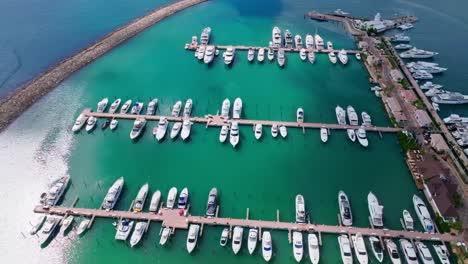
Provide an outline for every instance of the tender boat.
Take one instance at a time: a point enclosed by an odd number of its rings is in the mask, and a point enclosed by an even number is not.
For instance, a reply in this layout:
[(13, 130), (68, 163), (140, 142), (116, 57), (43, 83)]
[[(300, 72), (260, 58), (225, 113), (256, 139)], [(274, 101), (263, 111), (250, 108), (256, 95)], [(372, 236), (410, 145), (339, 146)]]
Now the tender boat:
[(238, 124), (237, 122), (233, 122), (231, 123), (230, 134), (230, 142), (233, 147), (236, 147), (239, 142), (239, 129)]
[(255, 139), (256, 138), (258, 141), (261, 138), (262, 134), (262, 124), (256, 124), (254, 128)]
[(208, 44), (210, 39), (211, 29), (210, 27), (205, 27), (207, 28), (204, 28), (201, 34), (200, 39), (200, 44), (202, 45), (206, 45)]
[(308, 246), (309, 256), (312, 264), (318, 264), (319, 262), (320, 257), (319, 244), (316, 234), (311, 233), (313, 234), (308, 234)]
[(190, 134), (192, 123), (190, 120), (186, 119), (183, 122), (181, 134), (181, 138), (185, 141), (190, 135)]
[(327, 41), (327, 50), (331, 51), (334, 50), (333, 43), (331, 41)]
[(339, 191), (338, 195), (338, 199), (340, 214), (341, 221), (344, 226), (350, 226), (353, 224), (353, 220), (352, 213), (349, 200), (347, 196), (343, 191)]
[(134, 201), (133, 208), (133, 212), (140, 212), (143, 210), (147, 195), (149, 190), (149, 186), (148, 183), (145, 183), (140, 189)]
[(227, 243), (229, 239), (229, 230), (228, 228), (224, 228), (221, 234), (220, 241), (220, 245), (224, 247)]
[(414, 208), (423, 227), (426, 232), (433, 233), (435, 232), (434, 225), (433, 221), (427, 208), (423, 200), (416, 195), (415, 196), (414, 194), (413, 199)]
[(234, 102), (233, 113), (233, 119), (239, 119), (241, 117), (242, 107), (243, 106), (242, 101), (240, 98), (236, 98)]
[(131, 247), (133, 247), (138, 244), (146, 231), (147, 223), (145, 222), (137, 222), (135, 226), (135, 229), (132, 234), (130, 239), (130, 243)]
[(248, 241), (248, 250), (250, 255), (252, 255), (256, 247), (258, 238), (258, 230), (254, 228), (252, 228), (249, 230)]
[(70, 178), (69, 176), (63, 176), (54, 182), (49, 189), (46, 194), (45, 199), (45, 203), (44, 205), (49, 207), (57, 205), (64, 193), (68, 185)]
[(297, 231), (294, 231), (293, 234), (293, 251), (295, 260), (299, 263), (302, 259), (303, 255), (303, 240), (302, 233)]
[(182, 105), (182, 102), (181, 101), (177, 101), (173, 106), (171, 114), (172, 117), (177, 117), (179, 116)]
[(353, 242), (355, 253), (360, 264), (367, 264), (368, 262), (368, 256), (364, 240), (361, 234), (359, 233), (355, 235), (354, 235), (351, 237)]
[(276, 138), (278, 135), (278, 130), (279, 132), (278, 127), (278, 125), (277, 124), (273, 124), (271, 128), (271, 134), (273, 138)]
[(347, 129), (347, 134), (349, 139), (353, 142), (355, 142), (356, 138), (355, 130), (353, 129)]
[(281, 31), (276, 25), (273, 29), (272, 34), (272, 41), (275, 47), (281, 47), (282, 43), (282, 38)]
[(229, 127), (227, 125), (223, 125), (220, 131), (219, 140), (222, 143), (224, 143), (228, 135), (229, 131)]
[(322, 142), (325, 143), (327, 142), (328, 138), (328, 132), (326, 128), (321, 128), (320, 131), (320, 137)]
[(433, 247), (439, 259), (442, 264), (450, 264), (448, 253), (448, 251), (445, 245), (433, 245)]
[(255, 50), (251, 48), (248, 51), (247, 58), (249, 62), (253, 62), (253, 61), (255, 58)]
[(121, 103), (121, 99), (119, 98), (117, 98), (111, 105), (109, 109), (109, 113), (114, 114), (112, 113), (116, 113)]
[(60, 220), (60, 219), (55, 217), (49, 216), (46, 220), (42, 228), (38, 234), (39, 236), (40, 245), (42, 245), (49, 241), (53, 234), (54, 234)]
[(132, 230), (134, 223), (134, 222), (128, 219), (123, 219), (118, 222), (116, 235), (115, 236), (115, 240), (121, 240), (126, 241), (130, 234)]
[(368, 205), (371, 219), (373, 226), (378, 227), (383, 227), (383, 206), (379, 204), (377, 197), (371, 192), (369, 192), (368, 197)]
[(36, 219), (34, 223), (32, 223), (32, 226), (29, 233), (31, 234), (29, 235), (35, 235), (40, 229), (44, 223), (46, 219), (47, 218), (45, 214), (42, 214)]
[(353, 259), (350, 244), (350, 242), (347, 235), (341, 235), (338, 237), (339, 247), (340, 245), (341, 259), (342, 257), (343, 264), (351, 264), (353, 263)]
[(315, 62), (315, 55), (314, 51), (309, 51), (308, 55), (308, 59), (310, 63), (314, 64)]
[(230, 46), (231, 47), (227, 47), (226, 51), (223, 54), (225, 64), (228, 65), (232, 64), (232, 63), (234, 59), (235, 54), (235, 50), (234, 48)]
[(205, 50), (205, 52), (203, 60), (205, 64), (209, 64), (213, 61), (215, 54), (215, 46), (207, 46)]
[(122, 114), (126, 114), (129, 111), (132, 104), (132, 100), (127, 100), (122, 106), (120, 110), (121, 115)]
[(388, 254), (392, 263), (393, 264), (401, 264), (402, 262), (398, 251), (397, 246), (391, 239), (386, 239), (385, 242)]
[(293, 48), (293, 38), (291, 32), (287, 29), (285, 30), (284, 39), (284, 43), (286, 48)]
[(274, 58), (274, 52), (272, 48), (268, 48), (268, 52), (267, 56), (269, 61), (272, 61)]
[(304, 121), (304, 110), (302, 108), (298, 108), (296, 112), (296, 115), (297, 123), (303, 123)]
[(266, 231), (264, 231), (262, 237), (262, 255), (265, 261), (268, 262), (271, 260), (272, 254), (272, 241), (270, 232)]
[(362, 125), (357, 131), (357, 138), (359, 142), (363, 147), (367, 147), (368, 145), (368, 140), (366, 134), (365, 128)]
[(75, 132), (79, 131), (81, 129), (88, 119), (88, 117), (82, 113), (77, 117), (77, 118), (72, 128), (72, 131)]
[(146, 120), (145, 118), (138, 118), (134, 121), (134, 125), (130, 133), (130, 139), (134, 140), (135, 139), (139, 137), (142, 131), (143, 131), (147, 121)]
[(283, 49), (279, 49), (278, 51), (277, 58), (277, 62), (280, 67), (284, 67), (286, 58), (285, 55), (285, 53)]
[(328, 55), (329, 59), (332, 64), (336, 64), (337, 60), (337, 58), (334, 52), (329, 52)]
[(61, 232), (62, 236), (65, 236), (70, 227), (71, 227), (74, 220), (74, 216), (70, 215), (67, 216), (67, 217), (63, 219), (60, 229), (60, 234)]
[(159, 244), (163, 246), (166, 244), (171, 234), (171, 229), (168, 227), (164, 227), (162, 232), (161, 235)]
[(433, 258), (428, 247), (426, 245), (419, 241), (418, 240), (415, 244), (420, 258), (423, 263), (424, 264), (433, 264), (435, 263)]
[(79, 236), (83, 234), (87, 231), (89, 227), (90, 219), (84, 218), (80, 223), (77, 229), (77, 235)]
[(337, 116), (337, 121), (339, 125), (346, 125), (346, 113), (344, 109), (342, 107), (338, 106), (335, 108), (336, 118)]
[(166, 206), (167, 208), (172, 209), (174, 206), (177, 196), (177, 189), (176, 187), (172, 187), (169, 192), (168, 194)]
[(186, 243), (188, 253), (191, 253), (194, 249), (196, 246), (198, 238), (200, 227), (200, 226), (195, 224), (191, 224), (189, 228), (187, 239), (187, 245)]
[(321, 36), (317, 34), (315, 34), (314, 38), (316, 49), (319, 50), (323, 49), (324, 45), (324, 42)]
[(338, 58), (343, 65), (346, 65), (348, 61), (348, 59), (346, 51), (343, 49), (339, 51), (338, 54)]
[(243, 228), (238, 226), (234, 227), (232, 243), (232, 247), (234, 254), (236, 254), (240, 251), (242, 244)]
[(150, 203), (149, 210), (151, 212), (156, 212), (159, 206), (159, 205), (161, 198), (161, 193), (158, 189), (157, 191), (153, 193)]
[(302, 49), (302, 37), (299, 35), (295, 35), (294, 39), (295, 43), (296, 50), (297, 49)]
[(414, 228), (414, 222), (412, 217), (409, 211), (405, 209), (404, 211), (403, 209), (403, 218), (405, 226), (407, 230), (413, 230)]
[(263, 62), (265, 57), (265, 50), (264, 48), (260, 48), (258, 54), (257, 59), (259, 62)]
[(307, 58), (306, 49), (302, 48), (301, 47), (299, 54), (302, 61), (305, 61)]
[(102, 100), (98, 102), (97, 107), (97, 108), (96, 112), (101, 113), (105, 111), (109, 100), (107, 99), (109, 98), (103, 98)]
[(370, 243), (373, 254), (378, 261), (381, 262), (383, 261), (383, 254), (384, 254), (382, 246), (379, 239), (378, 238), (374, 236), (370, 236), (369, 239), (369, 243)]
[(205, 54), (206, 50), (206, 46), (203, 45), (199, 47), (198, 52), (196, 55), (197, 59), (200, 60), (204, 59)]
[(302, 195), (298, 194), (295, 199), (296, 217), (296, 223), (306, 223), (306, 217), (305, 204), (304, 199)]
[(132, 114), (139, 115), (141, 112), (143, 108), (143, 102), (135, 102), (131, 109), (130, 113)]
[(404, 239), (400, 239), (401, 250), (403, 251), (406, 261), (407, 264), (419, 264), (418, 260), (417, 259), (416, 252), (412, 244), (408, 240)]
[(306, 43), (306, 48), (309, 49), (313, 49), (314, 47), (314, 40), (312, 35), (308, 34), (307, 33), (305, 41)]
[(287, 130), (286, 126), (282, 125), (279, 127), (280, 135), (284, 138), (286, 138), (287, 134)]
[(174, 124), (171, 129), (170, 138), (173, 139), (177, 137), (182, 127), (182, 122), (178, 122), (174, 123)]
[(359, 122), (357, 113), (356, 112), (352, 106), (347, 106), (347, 114), (350, 125), (357, 126)]
[(114, 119), (112, 119), (112, 121), (110, 123), (110, 128), (111, 130), (115, 130), (117, 128), (118, 124), (118, 120)]
[(225, 118), (228, 118), (229, 117), (230, 107), (230, 100), (227, 98), (223, 101), (221, 111), (221, 116)]
[(166, 117), (162, 116), (159, 121), (156, 133), (156, 135), (155, 135), (157, 140), (160, 141), (164, 138), (168, 126), (168, 122)]
[(155, 98), (151, 100), (148, 104), (146, 115), (153, 115), (155, 114), (158, 102), (158, 100), (159, 99)]
[(209, 193), (206, 209), (206, 216), (210, 217), (214, 217), (216, 215), (217, 201), (217, 197), (218, 193), (216, 188), (212, 188)]
[(180, 209), (186, 209), (187, 205), (188, 205), (189, 193), (187, 188), (184, 188), (181, 192), (179, 196), (177, 208)]
[(103, 201), (102, 205), (102, 209), (108, 210), (112, 210), (114, 207), (120, 196), (124, 183), (124, 177), (119, 177), (121, 178), (117, 179), (109, 189)]
[(97, 118), (93, 116), (92, 116), (90, 117), (89, 117), (87, 121), (86, 128), (85, 128), (87, 132), (91, 132), (95, 127), (97, 123)]

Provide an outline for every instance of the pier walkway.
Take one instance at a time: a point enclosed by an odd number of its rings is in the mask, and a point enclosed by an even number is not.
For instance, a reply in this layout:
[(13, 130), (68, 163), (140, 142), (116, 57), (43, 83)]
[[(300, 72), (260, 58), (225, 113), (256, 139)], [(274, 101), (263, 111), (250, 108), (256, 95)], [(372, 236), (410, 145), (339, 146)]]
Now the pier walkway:
[[(208, 44), (215, 46), (216, 49), (225, 50), (229, 47), (232, 47), (236, 50), (242, 50), (246, 51), (250, 49), (258, 50), (261, 49), (265, 49), (265, 52), (269, 47), (258, 46), (238, 45), (224, 45)], [(305, 48), (304, 46), (304, 48), (307, 52), (311, 52), (312, 51), (316, 53), (328, 53), (332, 52), (337, 53), (341, 50), (322, 48), (324, 49), (309, 48)], [(300, 52), (301, 49), (295, 48), (288, 48), (282, 47), (281, 49), (285, 51), (286, 52)], [(200, 44), (193, 44), (189, 43), (187, 47), (188, 50), (195, 51)], [(355, 54), (359, 52), (358, 50), (344, 50), (349, 54)], [(280, 49), (277, 47), (271, 47), (275, 50), (276, 50)]]
[[(217, 126), (230, 125), (231, 122), (236, 121), (240, 125), (250, 125), (261, 124), (267, 126), (271, 126), (275, 124), (279, 125), (283, 125), (287, 127), (304, 128), (314, 128), (321, 129), (319, 128), (336, 129), (357, 129), (361, 127), (359, 126), (344, 125), (324, 123), (310, 123), (306, 122), (300, 123), (292, 121), (280, 121), (258, 120), (236, 119), (225, 119), (224, 117), (216, 115), (208, 115), (204, 117), (190, 117), (189, 120), (194, 123), (204, 123), (208, 126)], [(115, 114), (93, 112), (89, 109), (85, 109), (82, 113), (86, 116), (93, 116), (97, 118), (122, 119), (130, 119), (145, 118), (146, 120), (159, 121), (162, 116), (154, 115), (141, 115), (127, 114), (113, 113)], [(388, 127), (366, 126), (366, 131), (381, 132), (398, 132), (403, 130), (402, 128)], [(179, 122), (183, 122), (184, 118), (180, 117), (165, 116), (168, 121)]]
[(188, 229), (190, 224), (197, 224), (219, 226), (237, 226), (277, 230), (288, 230), (308, 232), (314, 232), (336, 234), (355, 234), (360, 233), (365, 236), (377, 236), (383, 238), (405, 238), (419, 240), (454, 242), (463, 241), (462, 237), (446, 234), (433, 234), (418, 232), (399, 230), (378, 229), (355, 227), (346, 227), (329, 225), (307, 224), (300, 224), (288, 222), (257, 220), (216, 217), (210, 218), (199, 216), (184, 216), (179, 214), (179, 209), (161, 209), (159, 213), (150, 213), (146, 212), (140, 213), (135, 213), (127, 211), (108, 211), (96, 209), (58, 207), (53, 207), (46, 209), (39, 205), (34, 210), (35, 213), (39, 213), (62, 216), (67, 215), (90, 217), (113, 218), (117, 219), (122, 218), (145, 221), (156, 221), (163, 222), (163, 225), (175, 229)]

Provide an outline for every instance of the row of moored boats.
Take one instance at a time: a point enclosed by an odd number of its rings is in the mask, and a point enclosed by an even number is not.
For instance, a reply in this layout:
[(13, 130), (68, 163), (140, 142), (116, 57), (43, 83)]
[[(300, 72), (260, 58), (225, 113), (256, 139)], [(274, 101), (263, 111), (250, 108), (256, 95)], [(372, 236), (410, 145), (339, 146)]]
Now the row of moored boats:
[[(357, 139), (360, 144), (364, 147), (368, 147), (368, 141), (365, 128), (372, 125), (371, 123), (371, 119), (370, 115), (366, 112), (361, 112), (361, 120), (362, 118), (361, 126), (357, 130), (349, 128), (347, 131), (348, 138), (354, 143)], [(335, 110), (337, 121), (339, 125), (348, 125), (347, 120), (349, 121), (349, 125), (354, 126), (359, 126), (359, 118), (355, 110), (352, 106), (347, 106), (346, 111), (340, 106), (336, 106)]]

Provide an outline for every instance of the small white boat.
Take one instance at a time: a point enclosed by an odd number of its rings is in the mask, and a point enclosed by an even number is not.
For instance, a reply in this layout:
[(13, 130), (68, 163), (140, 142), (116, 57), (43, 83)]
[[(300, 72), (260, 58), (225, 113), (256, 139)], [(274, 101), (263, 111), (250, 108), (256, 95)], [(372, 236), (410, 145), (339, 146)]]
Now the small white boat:
[(228, 228), (224, 228), (221, 234), (220, 241), (220, 245), (224, 247), (227, 243), (229, 239), (229, 230)]
[(265, 261), (268, 262), (271, 260), (272, 254), (272, 241), (270, 232), (266, 231), (264, 231), (262, 237), (262, 255)]
[(302, 48), (301, 48), (299, 53), (300, 57), (301, 60), (304, 61), (308, 58), (307, 57), (306, 49)]
[(273, 138), (276, 138), (278, 135), (278, 130), (279, 132), (278, 126), (277, 124), (273, 124), (271, 128), (271, 134)]
[(434, 225), (430, 214), (423, 200), (416, 195), (415, 196), (414, 194), (413, 199), (414, 208), (423, 227), (426, 232), (433, 233), (435, 232)]
[(251, 48), (248, 51), (247, 58), (249, 62), (253, 62), (253, 61), (255, 58), (255, 50)]
[(350, 203), (348, 197), (344, 191), (339, 191), (338, 196), (338, 201), (341, 221), (344, 226), (351, 226), (353, 223), (353, 218)]
[(368, 197), (368, 206), (371, 219), (373, 226), (378, 227), (383, 227), (383, 206), (379, 204), (379, 202), (376, 196), (371, 192), (369, 192)]
[(238, 123), (236, 122), (232, 122), (230, 130), (230, 142), (233, 147), (236, 147), (239, 142), (239, 130)]
[(102, 100), (98, 102), (97, 107), (97, 108), (96, 112), (101, 113), (105, 111), (109, 100), (107, 99), (109, 98), (103, 98)]
[(367, 264), (368, 262), (368, 256), (364, 240), (361, 234), (359, 233), (355, 235), (354, 235), (351, 237), (353, 242), (355, 253), (360, 264)]
[(299, 263), (302, 259), (303, 255), (303, 240), (302, 233), (297, 231), (294, 231), (293, 234), (293, 251), (295, 260)]
[(234, 227), (232, 243), (232, 247), (234, 254), (236, 254), (240, 251), (242, 244), (243, 228), (238, 226)]
[(283, 49), (279, 49), (278, 51), (277, 58), (277, 62), (280, 67), (284, 67), (286, 59), (285, 55), (285, 51)]
[(332, 64), (336, 64), (337, 60), (337, 58), (334, 52), (329, 52), (328, 55), (329, 59)]
[(200, 226), (195, 224), (191, 224), (189, 228), (187, 239), (187, 245), (186, 243), (188, 253), (191, 253), (194, 249), (196, 246), (198, 238)]
[(223, 53), (224, 61), (225, 64), (228, 65), (232, 64), (232, 63), (234, 59), (235, 53), (235, 49), (232, 47), (227, 47), (226, 51)]
[(149, 210), (151, 212), (156, 212), (159, 206), (159, 205), (161, 198), (161, 193), (158, 189), (157, 191), (153, 193), (150, 203)]
[(338, 238), (339, 245), (340, 247), (341, 256), (343, 263), (344, 264), (351, 264), (353, 263), (353, 259), (351, 250), (350, 243), (349, 239), (347, 235), (340, 235)]
[(407, 230), (413, 230), (414, 228), (414, 222), (412, 217), (409, 211), (405, 209), (404, 211), (403, 209), (403, 218), (405, 226)]
[(327, 43), (327, 50), (331, 51), (334, 50), (333, 43), (331, 41), (327, 41), (326, 45)]
[(316, 235), (316, 234), (311, 233), (313, 234), (308, 234), (308, 246), (309, 256), (312, 264), (317, 264), (319, 263), (320, 255), (318, 239)]
[(346, 65), (348, 61), (348, 59), (346, 51), (343, 49), (339, 51), (338, 54), (338, 58), (343, 65)]
[(192, 99), (188, 99), (185, 104), (183, 112), (183, 117), (185, 118), (189, 118), (191, 114), (193, 103)]
[(139, 115), (141, 112), (143, 108), (143, 102), (135, 102), (131, 109), (130, 113), (133, 114)]
[(158, 100), (159, 99), (155, 98), (151, 100), (148, 105), (146, 115), (154, 115), (156, 111)]
[(118, 120), (114, 119), (112, 119), (111, 123), (110, 121), (110, 126), (109, 126), (111, 130), (115, 130), (117, 128), (118, 124)]
[(264, 48), (260, 48), (258, 52), (257, 60), (260, 62), (263, 62), (265, 57), (265, 50)]
[(294, 41), (295, 39), (295, 45), (296, 49), (301, 49), (302, 47), (302, 37), (299, 35), (295, 35)]
[(134, 122), (134, 124), (132, 129), (130, 132), (130, 139), (134, 140), (140, 136), (142, 131), (143, 131), (145, 126), (147, 122), (145, 118), (137, 118)]
[(362, 125), (365, 126), (370, 126), (372, 125), (372, 121), (370, 116), (367, 112), (363, 112), (361, 113), (362, 121)]
[(322, 142), (325, 143), (327, 142), (328, 138), (328, 132), (326, 128), (321, 128), (320, 131), (320, 137)]
[(61, 224), (60, 231), (60, 233), (63, 235), (61, 236), (65, 236), (65, 235), (69, 229), (71, 227), (74, 220), (74, 216), (70, 215), (63, 219), (63, 220)]
[(279, 127), (280, 135), (284, 138), (288, 137), (287, 136), (287, 130), (286, 126), (282, 125)]
[(296, 220), (296, 223), (306, 223), (306, 218), (305, 203), (304, 199), (302, 195), (298, 194), (295, 199)]
[(258, 238), (258, 230), (254, 228), (253, 228), (249, 230), (248, 241), (248, 250), (250, 255), (252, 255), (256, 247)]
[(179, 116), (182, 105), (182, 102), (181, 101), (177, 101), (173, 106), (171, 114), (171, 116), (176, 117), (178, 117)]
[(166, 244), (171, 234), (171, 229), (168, 227), (164, 227), (162, 232), (161, 235), (159, 244), (163, 246)]
[(216, 188), (212, 188), (209, 193), (207, 201), (206, 210), (206, 216), (209, 217), (215, 217), (217, 212), (218, 204), (217, 200), (218, 192)]
[(356, 59), (360, 61), (361, 59), (361, 54), (360, 53), (356, 53), (355, 55)]
[(132, 100), (127, 100), (122, 106), (120, 110), (121, 115), (122, 114), (124, 114), (128, 113), (129, 109), (130, 110), (132, 104)]
[(223, 125), (221, 128), (219, 137), (219, 141), (222, 143), (224, 143), (228, 135), (229, 131), (229, 129), (227, 125)]
[(133, 208), (133, 212), (140, 212), (143, 210), (147, 195), (149, 190), (149, 186), (148, 183), (145, 183), (139, 190), (137, 195), (134, 201)]
[(374, 236), (370, 236), (369, 238), (369, 242), (371, 246), (372, 251), (375, 258), (381, 263), (383, 260), (384, 255), (384, 251), (381, 244), (379, 239), (378, 238)]
[(117, 111), (121, 103), (121, 99), (119, 98), (117, 98), (111, 105), (109, 109), (109, 113), (113, 114), (114, 113)]
[(44, 223), (46, 219), (46, 215), (45, 214), (41, 214), (32, 224), (32, 226), (29, 233), (31, 234), (29, 235), (35, 235), (40, 229)]
[(189, 195), (188, 188), (183, 188), (179, 196), (177, 207), (179, 209), (185, 209), (187, 207), (188, 203)]
[(83, 234), (89, 227), (90, 219), (89, 219), (86, 218), (82, 220), (79, 225), (77, 229), (77, 235), (79, 236)]
[(236, 98), (234, 102), (233, 113), (233, 119), (239, 119), (241, 116), (242, 109), (243, 105), (242, 100), (240, 98)]
[(308, 49), (313, 49), (314, 47), (314, 40), (312, 35), (311, 34), (307, 34), (305, 40), (307, 50)]
[(221, 116), (225, 118), (228, 118), (229, 117), (230, 107), (230, 100), (227, 98), (223, 101), (221, 111)]
[(433, 245), (433, 247), (439, 259), (442, 264), (450, 264), (448, 253), (448, 251), (445, 245), (441, 244), (443, 245)]
[(72, 131), (75, 132), (79, 131), (81, 129), (88, 119), (89, 118), (82, 113), (77, 117), (77, 118), (72, 128)]
[(210, 64), (213, 60), (216, 52), (215, 47), (216, 46), (207, 46), (205, 50), (204, 58), (203, 59), (205, 64)]
[(130, 243), (131, 247), (133, 247), (138, 244), (146, 231), (147, 223), (145, 222), (137, 222), (135, 226), (135, 229), (132, 234), (130, 239)]
[(418, 260), (417, 259), (416, 252), (413, 246), (408, 240), (404, 239), (400, 239), (401, 250), (403, 251), (407, 264), (419, 264)]
[[(398, 250), (397, 245), (390, 239), (386, 239), (385, 242), (388, 254), (392, 263), (393, 264), (400, 264), (402, 263)], [(382, 257), (383, 259), (383, 256)]]
[(355, 142), (356, 138), (356, 135), (354, 129), (347, 129), (347, 134), (349, 139), (353, 142)]
[(192, 122), (187, 119), (186, 118), (183, 122), (181, 134), (181, 138), (185, 141), (190, 135), (191, 128), (192, 124)]
[(324, 43), (323, 39), (320, 35), (316, 34), (315, 34), (314, 38), (316, 49), (319, 50), (323, 49), (324, 45)]
[(164, 137), (165, 136), (168, 125), (168, 122), (166, 117), (162, 116), (159, 121), (157, 129), (155, 136), (158, 141), (162, 140)]
[(182, 122), (178, 122), (174, 123), (174, 124), (171, 129), (170, 138), (173, 139), (177, 137), (182, 127)]
[(420, 258), (423, 263), (424, 264), (433, 264), (435, 263), (433, 258), (428, 247), (426, 245), (419, 241), (418, 240), (415, 244)]
[(304, 121), (304, 110), (302, 108), (298, 108), (296, 112), (296, 115), (297, 123), (303, 123)]
[(86, 128), (85, 128), (87, 132), (91, 132), (96, 126), (97, 122), (97, 118), (93, 116), (92, 116), (90, 117), (89, 117), (87, 121)]
[(314, 64), (315, 62), (315, 55), (314, 51), (310, 51), (308, 54), (308, 59), (310, 63)]
[(274, 52), (272, 48), (270, 48), (269, 47), (267, 56), (269, 61), (275, 60), (274, 59)]
[(202, 45), (201, 45), (198, 50), (197, 57), (198, 60), (200, 60), (204, 59), (205, 54), (206, 50), (206, 46)]
[(367, 147), (368, 145), (368, 140), (366, 134), (366, 130), (365, 132), (364, 126), (361, 126), (357, 131), (357, 138), (359, 142), (363, 147)]
[(176, 200), (177, 194), (177, 189), (176, 187), (172, 187), (169, 192), (167, 200), (166, 205), (167, 208), (172, 209), (174, 206)]
[(255, 139), (256, 138), (258, 141), (261, 138), (262, 134), (262, 124), (256, 124), (254, 128)]

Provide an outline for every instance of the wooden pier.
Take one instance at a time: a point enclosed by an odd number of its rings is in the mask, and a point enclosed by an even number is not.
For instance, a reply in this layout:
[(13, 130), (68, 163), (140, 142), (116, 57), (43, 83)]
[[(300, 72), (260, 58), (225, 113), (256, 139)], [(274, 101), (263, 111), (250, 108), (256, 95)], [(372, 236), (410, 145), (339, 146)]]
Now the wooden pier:
[(34, 210), (35, 213), (39, 213), (62, 216), (67, 215), (71, 215), (88, 217), (93, 216), (103, 218), (122, 218), (143, 221), (164, 222), (164, 225), (173, 229), (188, 229), (190, 224), (195, 224), (217, 226), (227, 226), (225, 227), (239, 226), (247, 228), (260, 228), (268, 230), (283, 230), (307, 232), (318, 232), (321, 237), (321, 233), (338, 234), (346, 234), (351, 235), (359, 233), (365, 236), (376, 236), (384, 238), (404, 238), (418, 240), (437, 241), (454, 242), (463, 241), (462, 237), (449, 234), (434, 234), (411, 231), (366, 228), (358, 227), (343, 227), (331, 225), (307, 224), (302, 224), (286, 222), (258, 220), (215, 217), (211, 218), (200, 216), (186, 216), (180, 215), (178, 209), (162, 209), (158, 214), (146, 212), (138, 213), (123, 211), (108, 211), (97, 209), (58, 207), (52, 207), (47, 209), (37, 205)]
[[(208, 126), (218, 126), (229, 125), (233, 122), (236, 122), (240, 125), (248, 125), (252, 126), (256, 124), (261, 124), (265, 126), (271, 126), (275, 124), (295, 128), (303, 128), (318, 129), (322, 128), (335, 129), (339, 129), (343, 130), (348, 129), (359, 129), (361, 126), (344, 125), (324, 123), (314, 123), (302, 122), (300, 123), (292, 121), (281, 121), (259, 120), (237, 119), (225, 119), (224, 117), (217, 115), (207, 115), (204, 117), (193, 117), (187, 118), (193, 123), (204, 123)], [(133, 120), (139, 118), (144, 118), (149, 121), (159, 121), (162, 116), (154, 115), (141, 115), (127, 114), (113, 113), (115, 114), (92, 112), (91, 109), (85, 109), (82, 113), (88, 117), (93, 116), (97, 118), (120, 119), (128, 119)], [(366, 126), (366, 131), (381, 132), (398, 132), (403, 130), (402, 128), (388, 127)], [(171, 122), (183, 122), (185, 118), (181, 117), (164, 116)]]
[[(246, 51), (250, 49), (256, 50), (257, 51), (260, 49), (265, 49), (266, 53), (269, 48), (270, 47), (263, 46), (259, 46), (237, 45), (223, 45), (209, 44), (215, 46), (215, 48), (221, 50), (225, 50), (229, 47), (231, 47), (235, 49), (236, 50), (241, 50)], [(328, 53), (332, 52), (337, 53), (341, 50), (322, 48), (324, 49), (309, 48), (305, 48), (304, 46), (304, 48), (307, 52), (324, 53), (328, 54)], [(281, 49), (285, 51), (286, 52), (294, 52), (298, 53), (302, 49), (294, 48), (290, 48), (282, 47)], [(195, 51), (199, 45), (195, 44), (187, 44), (187, 50)], [(360, 52), (357, 50), (344, 50), (349, 54), (355, 54)], [(276, 47), (271, 47), (275, 50), (277, 50), (280, 48)]]

